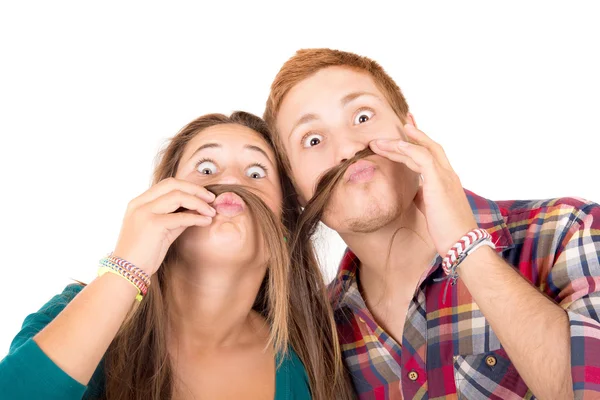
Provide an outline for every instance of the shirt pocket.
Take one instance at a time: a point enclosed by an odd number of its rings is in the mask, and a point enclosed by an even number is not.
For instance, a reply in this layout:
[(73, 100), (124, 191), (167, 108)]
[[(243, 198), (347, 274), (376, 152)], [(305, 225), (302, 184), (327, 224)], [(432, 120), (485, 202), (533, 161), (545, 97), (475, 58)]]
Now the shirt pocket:
[(500, 349), (479, 354), (454, 356), (454, 376), (458, 400), (475, 400), (500, 399), (506, 400), (529, 399), (536, 399), (528, 389), (504, 349)]

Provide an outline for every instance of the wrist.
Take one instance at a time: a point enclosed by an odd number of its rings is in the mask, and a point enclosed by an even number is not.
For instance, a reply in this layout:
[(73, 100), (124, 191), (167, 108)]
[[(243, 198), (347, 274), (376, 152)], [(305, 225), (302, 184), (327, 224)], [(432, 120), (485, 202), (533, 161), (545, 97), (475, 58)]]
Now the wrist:
[(457, 272), (458, 268), (472, 253), (477, 251), (481, 247), (489, 247), (495, 250), (495, 246), (489, 233), (483, 229), (477, 228), (467, 232), (451, 247), (443, 258), (442, 265), (445, 274), (456, 280), (458, 276)]
[(98, 275), (97, 280), (107, 285), (110, 285), (110, 289), (111, 293), (115, 296), (115, 300), (117, 299), (121, 301), (131, 301), (135, 300), (139, 293), (139, 290), (133, 285), (125, 279), (117, 274), (111, 273), (104, 273)]
[(120, 277), (138, 291), (136, 296), (136, 300), (141, 301), (146, 294), (151, 281), (149, 275), (142, 270), (122, 258), (116, 257), (111, 254), (100, 260), (100, 264), (98, 272), (99, 277), (106, 274), (106, 273), (113, 274)]
[(486, 272), (491, 268), (494, 268), (497, 263), (493, 262), (499, 258), (496, 252), (493, 248), (482, 243), (482, 244), (472, 250), (468, 257), (466, 257), (457, 269), (457, 273), (460, 278), (464, 280), (471, 274), (481, 274), (481, 265), (485, 265)]
[(479, 229), (476, 223), (474, 224), (469, 224), (463, 225), (462, 224), (463, 228), (457, 228), (451, 229), (452, 233), (447, 233), (445, 236), (446, 240), (439, 242), (439, 245), (435, 244), (438, 248), (438, 254), (445, 257), (453, 247), (463, 239), (465, 235), (478, 229)]

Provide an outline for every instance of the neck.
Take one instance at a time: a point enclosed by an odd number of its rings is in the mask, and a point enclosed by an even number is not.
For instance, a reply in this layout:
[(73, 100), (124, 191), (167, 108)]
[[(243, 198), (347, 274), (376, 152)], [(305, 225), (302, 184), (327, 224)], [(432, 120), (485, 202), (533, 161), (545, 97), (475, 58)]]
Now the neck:
[(168, 276), (168, 289), (167, 298), (170, 323), (170, 334), (180, 349), (199, 348), (207, 349), (235, 345), (250, 339), (252, 330), (258, 326), (259, 317), (252, 309), (265, 273), (265, 267), (213, 265), (201, 267), (178, 262), (170, 268)]
[(340, 234), (344, 240), (360, 261), (360, 287), (366, 298), (374, 301), (386, 303), (396, 303), (398, 299), (404, 299), (412, 297), (419, 281), (429, 266), (432, 259), (436, 255), (436, 251), (428, 231), (425, 216), (412, 202), (410, 207), (403, 212), (400, 217), (375, 232), (365, 233), (354, 233)]

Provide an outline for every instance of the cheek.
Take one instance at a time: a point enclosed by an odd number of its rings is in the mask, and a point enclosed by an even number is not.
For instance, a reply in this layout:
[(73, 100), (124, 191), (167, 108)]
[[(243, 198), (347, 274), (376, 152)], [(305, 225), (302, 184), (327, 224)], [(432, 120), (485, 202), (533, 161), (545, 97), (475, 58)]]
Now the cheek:
[(386, 166), (385, 171), (386, 178), (389, 182), (389, 184), (395, 191), (402, 192), (405, 197), (412, 200), (419, 188), (420, 180), (419, 175), (404, 165), (405, 164), (396, 163), (389, 161)]
[(323, 161), (322, 158), (317, 156), (303, 161), (303, 162), (293, 168), (292, 172), (298, 193), (304, 202), (308, 201), (313, 196), (315, 188), (318, 183), (319, 179), (331, 166), (326, 165)]
[(282, 214), (282, 205), (283, 199), (281, 191), (279, 188), (274, 188), (269, 191), (263, 199), (265, 203), (273, 212), (276, 216), (280, 218)]
[(400, 138), (404, 139), (403, 135), (400, 129), (400, 122), (389, 117), (387, 118), (381, 118), (376, 121), (369, 127), (368, 132), (371, 140), (376, 139), (396, 139)]
[(191, 170), (193, 171), (179, 171), (175, 174), (175, 178), (186, 181), (194, 183), (200, 183), (200, 178), (199, 174), (197, 174), (195, 170)]

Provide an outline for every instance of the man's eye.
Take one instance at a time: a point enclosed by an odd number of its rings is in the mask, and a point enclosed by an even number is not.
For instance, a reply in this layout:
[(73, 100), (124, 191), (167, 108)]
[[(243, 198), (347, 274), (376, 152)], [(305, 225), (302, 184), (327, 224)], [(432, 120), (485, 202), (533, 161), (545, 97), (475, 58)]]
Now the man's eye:
[(209, 175), (213, 174), (217, 172), (217, 168), (214, 162), (208, 160), (204, 160), (199, 163), (196, 168), (198, 172), (205, 175)]
[(322, 140), (322, 136), (318, 134), (312, 134), (305, 137), (302, 144), (304, 148), (308, 148), (316, 146), (320, 144)]
[(354, 120), (354, 124), (356, 125), (364, 123), (368, 121), (373, 117), (374, 113), (373, 111), (367, 110), (362, 110), (355, 116)]
[(247, 176), (253, 179), (260, 179), (266, 177), (267, 173), (266, 172), (266, 168), (260, 165), (254, 165), (247, 169), (246, 173), (246, 177)]

